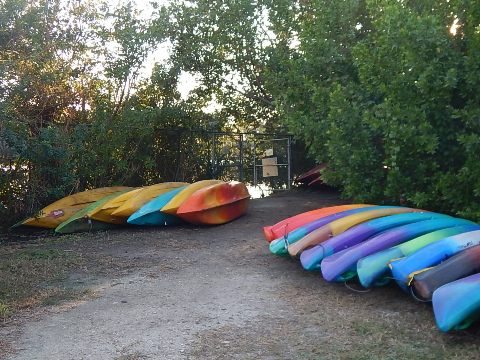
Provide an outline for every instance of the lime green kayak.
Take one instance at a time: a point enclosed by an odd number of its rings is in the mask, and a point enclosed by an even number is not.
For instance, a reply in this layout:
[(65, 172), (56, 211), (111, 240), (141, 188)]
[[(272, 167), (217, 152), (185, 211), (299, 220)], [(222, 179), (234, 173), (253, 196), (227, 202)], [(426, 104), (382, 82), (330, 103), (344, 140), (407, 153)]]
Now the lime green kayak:
[(87, 218), (87, 214), (102, 206), (109, 201), (130, 190), (129, 190), (117, 192), (102, 198), (76, 213), (67, 220), (62, 223), (56, 227), (55, 232), (64, 234), (78, 232), (82, 232), (103, 230), (110, 229), (116, 227), (116, 225), (110, 223), (106, 223)]

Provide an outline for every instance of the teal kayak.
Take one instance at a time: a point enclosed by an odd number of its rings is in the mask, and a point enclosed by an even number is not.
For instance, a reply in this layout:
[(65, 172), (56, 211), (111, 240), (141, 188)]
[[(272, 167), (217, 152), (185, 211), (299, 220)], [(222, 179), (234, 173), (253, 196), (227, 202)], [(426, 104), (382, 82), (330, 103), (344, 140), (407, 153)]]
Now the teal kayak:
[(181, 224), (183, 221), (179, 217), (161, 212), (160, 211), (168, 202), (187, 186), (182, 186), (159, 196), (147, 203), (129, 217), (127, 221), (129, 224), (145, 226), (164, 226)]

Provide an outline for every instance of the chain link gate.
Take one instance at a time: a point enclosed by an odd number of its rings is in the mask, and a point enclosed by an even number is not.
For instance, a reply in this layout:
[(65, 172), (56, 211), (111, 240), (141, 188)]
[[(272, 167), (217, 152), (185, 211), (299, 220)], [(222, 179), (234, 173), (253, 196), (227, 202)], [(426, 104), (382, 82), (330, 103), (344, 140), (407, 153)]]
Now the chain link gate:
[(287, 135), (281, 136), (273, 135), (275, 136), (266, 136), (254, 139), (253, 162), (253, 186), (260, 189), (263, 194), (263, 190), (271, 191), (290, 190), (292, 182), (291, 136)]
[[(176, 146), (169, 149), (170, 153), (165, 153), (165, 150), (158, 154), (156, 161), (163, 168), (168, 167), (168, 178), (177, 181), (195, 181), (195, 179), (218, 179), (226, 181), (234, 180), (245, 182), (257, 194), (262, 196), (273, 191), (290, 189), (292, 181), (292, 162), (291, 149), (292, 139), (290, 135), (259, 133), (220, 132), (211, 131), (174, 129), (162, 129), (159, 135), (175, 140)], [(171, 166), (166, 165), (170, 160)]]
[(273, 191), (284, 190), (290, 190), (292, 181), (292, 168), (291, 147), (292, 139), (290, 135), (255, 133), (211, 132), (211, 177), (224, 180), (236, 180), (244, 182), (253, 187), (255, 192), (262, 196)]

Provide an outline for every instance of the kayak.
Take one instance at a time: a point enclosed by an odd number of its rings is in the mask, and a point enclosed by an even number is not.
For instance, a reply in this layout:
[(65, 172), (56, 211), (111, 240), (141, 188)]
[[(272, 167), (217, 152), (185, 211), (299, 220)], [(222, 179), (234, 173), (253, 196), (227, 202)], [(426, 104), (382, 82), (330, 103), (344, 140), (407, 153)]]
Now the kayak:
[(170, 191), (159, 196), (144, 205), (127, 219), (128, 223), (133, 225), (148, 226), (161, 226), (176, 225), (182, 223), (182, 221), (178, 216), (167, 214), (160, 212), (160, 209), (164, 207), (168, 202), (187, 187), (183, 186)]
[(433, 294), (436, 289), (446, 284), (454, 281), (480, 272), (480, 244), (462, 251), (436, 266), (425, 270), (413, 276), (412, 286), (415, 296), (427, 301), (431, 300)]
[(304, 250), (301, 254), (300, 258), (302, 266), (307, 270), (320, 270), (320, 262), (326, 257), (362, 242), (379, 233), (399, 226), (440, 217), (444, 217), (447, 215), (425, 212), (414, 212), (387, 216), (365, 222), (355, 226), (342, 233), (327, 240), (320, 244), (308, 249)]
[(233, 182), (215, 184), (198, 190), (189, 197), (179, 208), (177, 212), (177, 216), (190, 223), (197, 224), (205, 224), (212, 225), (223, 224), (233, 220), (241, 216), (246, 213), (248, 206), (250, 195), (244, 183), (232, 181)]
[(107, 196), (91, 204), (85, 208), (79, 211), (67, 220), (59, 225), (55, 230), (55, 232), (64, 234), (69, 233), (91, 231), (103, 230), (108, 229), (115, 227), (115, 225), (108, 223), (101, 222), (94, 220), (88, 218), (87, 213), (99, 208), (109, 201), (122, 194), (130, 190), (125, 190)]
[(274, 240), (270, 243), (269, 248), (272, 253), (281, 256), (288, 255), (287, 247), (291, 244), (293, 244), (298, 241), (311, 232), (336, 220), (344, 218), (351, 215), (371, 210), (372, 209), (378, 209), (382, 207), (377, 206), (375, 207), (370, 207), (356, 208), (332, 214), (311, 222), (292, 231), (288, 233), (283, 237)]
[(188, 183), (182, 182), (166, 182), (148, 186), (143, 188), (139, 191), (122, 205), (112, 212), (112, 215), (119, 216), (127, 218), (138, 210), (144, 205), (148, 202), (157, 197), (174, 189), (188, 185)]
[(447, 237), (480, 229), (479, 225), (468, 224), (439, 230), (418, 237), (411, 240), (360, 259), (357, 263), (357, 274), (361, 284), (365, 287), (384, 285), (390, 281), (389, 277), (390, 273), (389, 262), (393, 259), (397, 259), (409, 255), (430, 244), (443, 239)]
[(101, 206), (94, 209), (88, 212), (87, 215), (90, 219), (103, 222), (115, 224), (127, 224), (127, 217), (123, 216), (119, 216), (113, 215), (114, 210), (115, 211), (127, 201), (138, 194), (143, 188), (138, 188), (133, 190), (125, 192), (118, 196), (113, 198)]
[(436, 290), (433, 294), (432, 300), (434, 313), (437, 325), (441, 331), (447, 332), (451, 330), (462, 330), (467, 328), (475, 321), (480, 318), (480, 275), (478, 273), (444, 285)]
[(400, 287), (406, 290), (410, 282), (411, 274), (415, 272), (438, 264), (461, 251), (480, 244), (480, 230), (475, 230), (448, 237), (430, 244), (415, 252), (403, 258), (391, 261), (389, 264), (393, 277)]
[(194, 193), (198, 190), (213, 185), (223, 183), (223, 181), (219, 180), (205, 180), (199, 181), (194, 183), (187, 186), (181, 191), (172, 198), (161, 210), (161, 212), (172, 215), (175, 215), (180, 206)]
[(324, 279), (328, 281), (345, 281), (352, 278), (357, 275), (357, 261), (367, 256), (427, 233), (437, 230), (472, 223), (467, 220), (449, 217), (439, 219), (427, 220), (411, 224), (404, 225), (390, 230), (373, 237), (366, 241), (358, 244), (352, 247), (336, 253), (324, 259), (321, 264), (321, 269)]
[(369, 210), (340, 219), (313, 231), (298, 241), (288, 246), (288, 251), (291, 256), (299, 256), (303, 250), (312, 247), (325, 241), (332, 237), (342, 233), (352, 227), (356, 225), (372, 219), (379, 218), (389, 215), (414, 212), (419, 212), (421, 210), (404, 207), (380, 207), (368, 209)]
[(117, 192), (132, 189), (128, 187), (118, 186), (114, 187), (106, 187), (89, 190), (73, 194), (63, 198), (53, 203), (42, 209), (34, 216), (24, 220), (14, 225), (13, 227), (24, 226), (40, 227), (54, 229), (79, 211), (93, 203), (109, 195)]
[(286, 234), (311, 222), (325, 217), (334, 214), (348, 210), (359, 208), (371, 207), (373, 205), (357, 204), (352, 204), (350, 205), (345, 205), (326, 207), (298, 214), (283, 220), (271, 226), (267, 226), (263, 228), (264, 235), (267, 241), (271, 242), (286, 235)]

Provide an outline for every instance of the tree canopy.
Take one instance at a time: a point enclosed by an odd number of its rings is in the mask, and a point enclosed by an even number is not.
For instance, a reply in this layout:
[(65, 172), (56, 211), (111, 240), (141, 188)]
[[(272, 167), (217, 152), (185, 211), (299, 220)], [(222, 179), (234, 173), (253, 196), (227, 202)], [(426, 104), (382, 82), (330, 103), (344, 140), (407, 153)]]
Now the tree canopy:
[[(137, 185), (175, 178), (180, 172), (187, 181), (207, 175), (208, 156), (204, 139), (180, 137), (177, 129), (291, 132), (308, 150), (304, 157), (329, 164), (323, 175), (327, 183), (340, 188), (345, 196), (360, 201), (399, 203), (480, 219), (480, 69), (480, 4), (473, 0), (347, 0), (339, 1), (317, 0), (214, 0), (153, 2), (143, 12), (132, 2), (41, 0), (0, 0), (0, 214), (32, 212), (46, 203), (75, 190), (119, 183)], [(193, 90), (182, 96), (181, 79), (186, 75), (195, 80)], [(177, 149), (186, 147), (194, 157), (183, 153), (185, 168), (171, 167), (179, 161)], [(152, 54), (162, 53), (162, 60), (152, 64)]]

